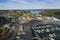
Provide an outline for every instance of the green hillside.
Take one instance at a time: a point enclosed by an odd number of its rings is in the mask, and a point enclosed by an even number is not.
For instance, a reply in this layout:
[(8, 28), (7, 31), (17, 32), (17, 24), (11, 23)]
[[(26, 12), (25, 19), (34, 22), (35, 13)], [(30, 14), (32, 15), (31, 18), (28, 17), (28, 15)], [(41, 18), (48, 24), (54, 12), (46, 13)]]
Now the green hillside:
[(58, 9), (54, 10), (46, 10), (41, 13), (43, 15), (47, 16), (51, 16), (55, 17), (60, 18), (60, 10), (56, 10)]

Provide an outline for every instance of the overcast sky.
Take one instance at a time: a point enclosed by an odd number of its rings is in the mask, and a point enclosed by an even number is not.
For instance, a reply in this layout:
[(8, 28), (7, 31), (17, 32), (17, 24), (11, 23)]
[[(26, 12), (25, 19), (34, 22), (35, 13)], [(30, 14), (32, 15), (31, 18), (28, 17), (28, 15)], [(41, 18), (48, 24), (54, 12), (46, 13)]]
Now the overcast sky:
[(60, 0), (0, 0), (0, 9), (60, 9)]

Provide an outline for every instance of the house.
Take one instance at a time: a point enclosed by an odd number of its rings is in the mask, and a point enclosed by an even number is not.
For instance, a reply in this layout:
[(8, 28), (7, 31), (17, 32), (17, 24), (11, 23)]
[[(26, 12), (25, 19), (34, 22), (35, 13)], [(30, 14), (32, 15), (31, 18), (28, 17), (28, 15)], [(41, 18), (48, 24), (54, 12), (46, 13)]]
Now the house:
[(4, 24), (3, 27), (11, 28), (8, 26), (11, 24)]

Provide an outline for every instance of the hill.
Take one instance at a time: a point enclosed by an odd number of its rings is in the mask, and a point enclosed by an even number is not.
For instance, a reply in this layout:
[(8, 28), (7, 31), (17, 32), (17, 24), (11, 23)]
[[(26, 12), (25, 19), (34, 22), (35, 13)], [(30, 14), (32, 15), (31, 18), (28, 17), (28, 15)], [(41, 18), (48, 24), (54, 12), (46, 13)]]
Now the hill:
[(60, 9), (49, 9), (51, 10), (48, 9), (43, 11), (39, 14), (47, 16), (52, 16), (58, 18), (60, 18)]

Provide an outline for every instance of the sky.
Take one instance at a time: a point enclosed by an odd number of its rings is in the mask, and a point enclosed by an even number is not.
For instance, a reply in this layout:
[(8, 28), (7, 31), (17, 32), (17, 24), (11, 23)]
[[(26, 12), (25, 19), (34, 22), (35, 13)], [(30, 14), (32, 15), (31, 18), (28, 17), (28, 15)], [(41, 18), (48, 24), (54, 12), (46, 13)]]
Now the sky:
[(0, 0), (0, 10), (5, 9), (60, 9), (60, 0)]

